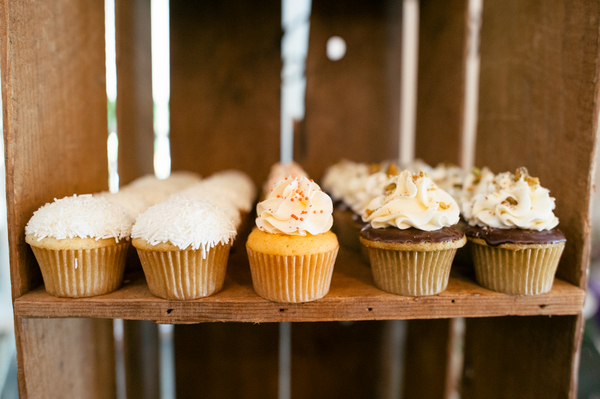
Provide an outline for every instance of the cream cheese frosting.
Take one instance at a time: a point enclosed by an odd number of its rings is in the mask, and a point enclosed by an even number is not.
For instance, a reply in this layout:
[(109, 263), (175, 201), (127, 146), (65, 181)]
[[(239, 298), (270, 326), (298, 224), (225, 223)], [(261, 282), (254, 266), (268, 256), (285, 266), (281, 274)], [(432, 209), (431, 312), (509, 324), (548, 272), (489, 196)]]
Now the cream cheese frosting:
[(549, 194), (549, 190), (541, 186), (537, 178), (529, 176), (525, 168), (519, 168), (515, 174), (508, 172), (497, 174), (488, 192), (478, 193), (467, 203), (463, 207), (463, 215), (470, 225), (474, 226), (498, 228), (502, 229), (517, 228), (535, 230), (550, 230), (558, 225), (558, 218), (554, 215), (555, 201)]
[(315, 235), (329, 231), (333, 223), (332, 213), (333, 209), (331, 198), (320, 189), (319, 185), (305, 177), (294, 178), (290, 175), (278, 183), (265, 200), (257, 204), (257, 213), (256, 224), (259, 229), (269, 233), (305, 236), (308, 234)]
[(449, 164), (440, 163), (434, 168), (429, 173), (432, 180), (437, 186), (450, 194), (460, 205), (462, 194), (463, 185), (466, 174), (464, 170), (458, 166)]
[(456, 224), (459, 219), (459, 207), (455, 200), (446, 192), (436, 186), (428, 175), (421, 171), (416, 175), (405, 169), (398, 175), (393, 175), (388, 180), (383, 194), (373, 199), (362, 216), (363, 221), (370, 223), (373, 228), (395, 227), (401, 229), (415, 228), (426, 231), (436, 230)]
[(101, 239), (114, 238), (117, 242), (121, 239), (129, 239), (134, 219), (120, 206), (111, 202), (104, 198), (94, 197), (90, 194), (84, 195), (75, 195), (54, 200), (54, 202), (46, 204), (35, 211), (25, 228), (26, 235), (33, 235), (39, 241), (47, 237), (59, 239), (84, 238), (93, 238), (97, 240)]
[(262, 197), (266, 199), (273, 188), (277, 185), (276, 184), (288, 176), (297, 177), (308, 177), (308, 175), (301, 166), (297, 163), (292, 161), (293, 162), (281, 163), (277, 163), (273, 164), (270, 170), (268, 178), (263, 186)]
[(472, 168), (470, 172), (465, 176), (461, 192), (458, 201), (463, 215), (466, 219), (465, 212), (469, 213), (469, 209), (465, 207), (468, 202), (470, 202), (473, 197), (478, 194), (486, 194), (494, 191), (494, 181), (495, 175), (487, 166), (482, 168)]
[(323, 189), (327, 191), (335, 201), (342, 201), (364, 183), (364, 181), (370, 174), (370, 169), (368, 164), (354, 162), (347, 160), (342, 160), (328, 168), (322, 179), (322, 183)]
[(395, 164), (389, 164), (386, 171), (379, 170), (362, 179), (356, 179), (352, 188), (344, 197), (344, 202), (358, 215), (362, 215), (366, 210), (370, 202), (375, 198), (383, 193), (390, 175), (399, 174)]
[(204, 258), (209, 249), (220, 243), (225, 244), (232, 242), (236, 235), (236, 230), (233, 222), (224, 212), (211, 202), (204, 200), (197, 200), (176, 196), (153, 206), (139, 216), (132, 230), (131, 237), (145, 239), (151, 246), (168, 242), (183, 250), (190, 248), (194, 250), (201, 249)]

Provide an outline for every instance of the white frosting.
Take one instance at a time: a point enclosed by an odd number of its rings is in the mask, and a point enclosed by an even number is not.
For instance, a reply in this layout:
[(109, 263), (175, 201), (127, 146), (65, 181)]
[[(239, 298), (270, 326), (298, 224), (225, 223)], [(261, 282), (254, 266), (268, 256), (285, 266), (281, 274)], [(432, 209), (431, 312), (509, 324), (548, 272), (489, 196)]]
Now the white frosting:
[(98, 193), (93, 193), (94, 197), (101, 197), (124, 208), (127, 213), (135, 220), (139, 214), (148, 209), (152, 204), (145, 200), (143, 196), (137, 193), (129, 191), (120, 191), (116, 193), (113, 193), (106, 191)]
[(189, 247), (195, 250), (200, 248), (204, 258), (209, 249), (220, 243), (226, 244), (234, 240), (236, 233), (235, 225), (225, 213), (209, 201), (188, 199), (184, 197), (176, 196), (151, 207), (138, 217), (131, 234), (132, 238), (142, 238), (152, 245), (169, 242), (183, 250)]
[(156, 204), (165, 200), (170, 196), (201, 180), (200, 176), (191, 172), (180, 171), (178, 172), (173, 172), (168, 178), (160, 180), (153, 175), (146, 175), (135, 180), (129, 184), (121, 188), (120, 192), (128, 192), (142, 197), (144, 201), (152, 205)]
[(267, 199), (257, 204), (257, 214), (256, 225), (260, 230), (275, 234), (299, 235), (304, 236), (308, 234), (315, 235), (329, 231), (333, 222), (332, 212), (333, 208), (331, 198), (321, 190), (317, 184), (305, 177), (294, 178), (290, 176), (278, 183), (269, 195)]
[(488, 167), (483, 167), (482, 169), (474, 168), (465, 176), (462, 189), (460, 195), (460, 199), (458, 201), (460, 205), (463, 216), (465, 218), (465, 211), (470, 212), (465, 209), (465, 204), (469, 202), (476, 194), (486, 194), (494, 191), (494, 181), (495, 175)]
[(206, 189), (227, 197), (234, 203), (239, 210), (246, 213), (250, 212), (254, 203), (256, 196), (256, 188), (252, 180), (243, 172), (235, 170), (226, 170), (212, 175), (208, 178), (199, 183)]
[(262, 197), (264, 198), (268, 197), (269, 193), (273, 190), (277, 183), (282, 180), (287, 176), (298, 177), (308, 177), (308, 175), (298, 163), (292, 161), (288, 163), (276, 163), (271, 167), (269, 175), (263, 187)]
[(462, 197), (463, 184), (465, 179), (466, 174), (463, 169), (455, 165), (441, 163), (434, 168), (429, 173), (432, 180), (437, 186), (450, 194), (460, 205)]
[(361, 179), (354, 179), (352, 182), (352, 190), (346, 193), (343, 200), (352, 210), (356, 214), (361, 215), (365, 212), (370, 202), (378, 196), (382, 195), (389, 177), (387, 173), (382, 171), (379, 171), (368, 176), (368, 177)]
[(365, 222), (370, 222), (371, 226), (375, 228), (396, 227), (400, 229), (407, 229), (411, 227), (426, 231), (436, 230), (456, 224), (459, 219), (459, 208), (455, 200), (446, 192), (436, 186), (428, 175), (422, 172), (416, 175), (406, 170), (397, 175), (391, 176), (387, 182), (385, 192), (371, 201), (362, 217)]
[(225, 195), (221, 192), (208, 189), (205, 185), (199, 184), (195, 184), (176, 194), (176, 196), (180, 196), (196, 200), (206, 200), (211, 202), (228, 215), (235, 225), (236, 229), (240, 226), (242, 221), (240, 211), (231, 199), (230, 196)]
[(411, 173), (415, 173), (417, 174), (423, 171), (424, 173), (431, 174), (433, 170), (433, 168), (428, 164), (421, 159), (416, 159), (411, 162), (404, 164), (400, 165), (402, 170), (407, 170), (411, 172)]
[(558, 218), (554, 215), (555, 201), (549, 194), (549, 190), (541, 186), (537, 178), (530, 177), (524, 168), (517, 171), (517, 176), (509, 172), (499, 174), (494, 178), (493, 183), (486, 192), (477, 193), (468, 203), (463, 204), (463, 215), (470, 225), (483, 227), (504, 228), (517, 228), (535, 230), (550, 230), (558, 225)]
[(338, 201), (343, 200), (347, 195), (351, 195), (355, 188), (363, 185), (363, 179), (366, 179), (370, 174), (368, 165), (363, 163), (357, 163), (346, 160), (342, 160), (328, 168), (322, 180), (323, 189), (327, 191), (331, 196), (333, 200)]
[(66, 197), (44, 205), (33, 214), (25, 229), (27, 235), (33, 234), (39, 241), (48, 236), (58, 239), (85, 238), (93, 238), (98, 239), (115, 238), (116, 241), (129, 238), (131, 231), (133, 220), (122, 207), (102, 198), (94, 197), (90, 194)]

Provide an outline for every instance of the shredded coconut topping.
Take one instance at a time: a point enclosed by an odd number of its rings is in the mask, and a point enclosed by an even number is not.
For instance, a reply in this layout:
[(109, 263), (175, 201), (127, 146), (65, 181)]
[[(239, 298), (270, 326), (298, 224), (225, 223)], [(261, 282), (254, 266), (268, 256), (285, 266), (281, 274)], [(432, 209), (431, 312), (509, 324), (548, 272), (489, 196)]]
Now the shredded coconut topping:
[(125, 239), (130, 236), (133, 220), (122, 207), (100, 197), (94, 197), (90, 194), (76, 195), (55, 200), (51, 203), (46, 204), (36, 211), (26, 226), (25, 231), (27, 235), (33, 234), (39, 241), (47, 237), (52, 237), (57, 239), (84, 238), (107, 239), (105, 238)]
[(202, 249), (202, 255), (206, 258), (207, 251), (218, 244), (226, 244), (234, 240), (236, 233), (235, 225), (230, 218), (214, 204), (205, 200), (197, 200), (176, 196), (153, 206), (139, 216), (132, 230), (132, 237), (144, 239), (151, 245), (169, 242), (183, 250), (189, 247), (195, 250)]

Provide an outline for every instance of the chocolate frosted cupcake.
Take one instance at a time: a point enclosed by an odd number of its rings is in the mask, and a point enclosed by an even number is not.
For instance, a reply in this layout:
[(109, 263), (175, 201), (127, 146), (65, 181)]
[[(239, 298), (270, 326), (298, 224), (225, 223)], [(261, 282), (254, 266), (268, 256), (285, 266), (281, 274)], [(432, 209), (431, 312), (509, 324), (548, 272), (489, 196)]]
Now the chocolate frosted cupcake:
[(466, 239), (462, 231), (454, 226), (459, 220), (458, 204), (449, 194), (437, 187), (425, 173), (413, 174), (406, 170), (398, 175), (389, 177), (384, 194), (371, 201), (363, 215), (363, 220), (371, 224), (361, 230), (360, 240), (368, 249), (375, 285), (382, 290), (396, 294), (410, 296), (433, 295), (443, 291), (447, 287), (451, 265), (457, 249), (465, 245)]
[(555, 199), (549, 196), (549, 190), (541, 186), (538, 179), (530, 176), (525, 168), (519, 168), (515, 175), (508, 172), (497, 175), (487, 193), (476, 194), (469, 202), (463, 205), (463, 214), (471, 227), (466, 232), (468, 239), (471, 244), (477, 282), (490, 290), (516, 295), (534, 295), (550, 291), (556, 270), (566, 242), (564, 234), (556, 228), (559, 219), (553, 213)]

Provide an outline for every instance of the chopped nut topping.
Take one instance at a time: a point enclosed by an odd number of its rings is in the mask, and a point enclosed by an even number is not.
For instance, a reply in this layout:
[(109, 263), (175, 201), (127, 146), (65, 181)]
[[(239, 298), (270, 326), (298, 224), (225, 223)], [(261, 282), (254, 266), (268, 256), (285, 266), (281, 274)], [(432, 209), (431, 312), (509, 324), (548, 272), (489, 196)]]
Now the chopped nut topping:
[(379, 172), (381, 169), (381, 165), (377, 164), (373, 164), (369, 165), (369, 173), (372, 174)]
[(391, 183), (385, 187), (384, 190), (385, 194), (389, 194), (393, 192), (396, 188), (396, 184), (395, 183)]
[(529, 176), (526, 180), (529, 186), (533, 186), (538, 185), (540, 184), (539, 179), (540, 178), (534, 177)]
[(367, 209), (365, 212), (366, 215), (369, 216), (375, 211), (373, 210)]
[(515, 181), (518, 181), (523, 175), (525, 178), (529, 177), (529, 174), (527, 168), (522, 166), (522, 167), (517, 168), (516, 172), (515, 173)]
[(508, 197), (507, 196), (506, 201), (512, 205), (518, 205), (518, 202), (512, 197)]
[(445, 204), (447, 203), (440, 202), (439, 204), (440, 208), (444, 210), (450, 208), (450, 204)]
[(399, 172), (396, 164), (392, 163), (388, 166), (387, 173), (388, 176), (397, 175), (399, 174)]

